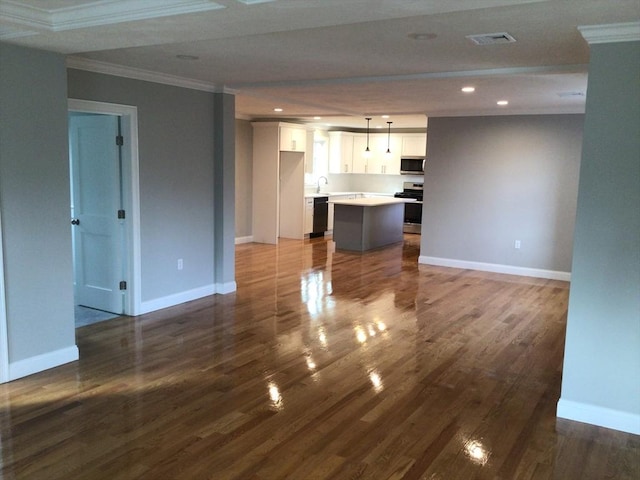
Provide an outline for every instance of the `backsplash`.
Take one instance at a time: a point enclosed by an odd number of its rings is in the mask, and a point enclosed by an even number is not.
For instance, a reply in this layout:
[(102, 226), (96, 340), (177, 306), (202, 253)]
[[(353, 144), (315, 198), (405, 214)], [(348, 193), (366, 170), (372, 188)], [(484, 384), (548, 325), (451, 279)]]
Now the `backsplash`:
[(322, 191), (329, 192), (353, 191), (358, 192), (393, 193), (403, 190), (403, 182), (418, 182), (422, 183), (424, 179), (422, 175), (388, 175), (348, 174), (328, 174), (329, 184), (322, 186)]

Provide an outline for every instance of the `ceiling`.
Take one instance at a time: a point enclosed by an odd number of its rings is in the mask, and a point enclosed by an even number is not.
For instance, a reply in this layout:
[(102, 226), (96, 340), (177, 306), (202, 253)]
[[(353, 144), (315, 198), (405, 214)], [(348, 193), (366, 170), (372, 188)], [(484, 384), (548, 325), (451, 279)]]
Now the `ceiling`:
[[(494, 115), (505, 114), (580, 113), (584, 111), (589, 50), (577, 27), (640, 21), (639, 0), (113, 0), (94, 1), (58, 0), (0, 0), (0, 41), (67, 54), (68, 66), (236, 95), (236, 114), (241, 118), (280, 118), (351, 127), (365, 127), (364, 117), (372, 117), (372, 128), (393, 120), (393, 127), (426, 127), (426, 116)], [(467, 35), (506, 33), (517, 41), (476, 46)], [(475, 86), (475, 93), (461, 93), (461, 87)], [(497, 100), (508, 100), (508, 106), (497, 106)]]

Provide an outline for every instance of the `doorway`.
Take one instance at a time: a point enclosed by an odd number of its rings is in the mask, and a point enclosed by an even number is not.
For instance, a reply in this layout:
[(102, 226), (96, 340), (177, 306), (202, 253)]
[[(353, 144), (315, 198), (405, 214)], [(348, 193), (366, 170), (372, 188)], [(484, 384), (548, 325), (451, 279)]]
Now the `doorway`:
[(120, 314), (137, 315), (140, 310), (140, 293), (139, 189), (138, 180), (137, 127), (137, 109), (133, 107), (78, 100), (69, 100), (69, 143), (70, 165), (71, 216), (74, 274), (74, 294), (77, 314), (83, 314), (75, 326), (80, 326), (113, 317)]

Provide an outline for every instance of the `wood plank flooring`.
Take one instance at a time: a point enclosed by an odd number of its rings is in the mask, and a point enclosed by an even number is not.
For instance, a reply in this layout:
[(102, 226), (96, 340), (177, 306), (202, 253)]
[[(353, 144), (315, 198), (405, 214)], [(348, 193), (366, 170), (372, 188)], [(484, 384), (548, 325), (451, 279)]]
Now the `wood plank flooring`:
[(77, 329), (80, 361), (0, 386), (0, 417), (1, 479), (231, 479), (254, 480), (289, 479), (427, 479), (432, 480), (503, 479), (640, 479), (640, 437), (555, 418), (556, 403), (559, 397), (568, 293), (568, 283), (418, 265), (419, 236), (406, 235), (404, 243), (365, 253), (337, 252), (328, 240), (283, 241), (279, 246), (251, 244), (237, 246), (237, 293), (216, 296), (135, 318), (123, 317)]

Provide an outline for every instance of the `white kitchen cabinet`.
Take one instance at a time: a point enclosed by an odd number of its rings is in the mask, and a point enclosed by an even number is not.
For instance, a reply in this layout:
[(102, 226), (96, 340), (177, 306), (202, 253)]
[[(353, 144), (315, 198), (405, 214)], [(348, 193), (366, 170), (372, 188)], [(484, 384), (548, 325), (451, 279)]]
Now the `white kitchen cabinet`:
[(305, 174), (314, 174), (314, 131), (310, 130), (306, 132), (306, 142), (305, 155), (304, 170)]
[[(330, 168), (329, 173), (348, 173), (400, 175), (400, 160), (402, 156), (426, 156), (426, 134), (422, 133), (410, 134), (389, 133), (369, 133), (369, 144), (370, 156), (366, 159), (365, 152), (367, 145), (367, 133), (330, 132)], [(391, 155), (386, 154), (388, 148)]]
[[(367, 144), (366, 134), (354, 134), (353, 139), (353, 164), (352, 173), (368, 173), (368, 160), (365, 156), (365, 152)], [(371, 150), (371, 143), (370, 146), (370, 152), (373, 153)]]
[(306, 129), (292, 124), (285, 124), (278, 122), (253, 122), (253, 169), (252, 190), (260, 193), (253, 196), (252, 232), (254, 241), (260, 243), (278, 244), (278, 237), (301, 239), (304, 235), (304, 183), (305, 151), (281, 151), (282, 129), (288, 128), (304, 132), (304, 141), (300, 143), (296, 142), (296, 148), (306, 143)]
[(426, 133), (417, 133), (415, 134), (403, 134), (402, 139), (401, 156), (426, 156), (426, 146), (427, 142)]
[[(401, 144), (401, 138), (397, 135), (391, 135), (380, 133), (376, 133), (369, 136), (369, 145), (370, 155), (368, 159), (363, 156), (367, 145), (366, 134), (354, 137), (354, 146), (353, 173), (381, 174), (399, 174), (400, 170)], [(390, 155), (386, 154), (388, 148), (390, 151)]]
[(314, 197), (305, 197), (304, 202), (304, 234), (310, 234), (313, 230), (314, 208)]
[(305, 152), (307, 141), (307, 131), (303, 128), (288, 126), (280, 126), (280, 151), (288, 151)]
[[(389, 146), (385, 142), (384, 153), (384, 160), (382, 164), (382, 171), (381, 173), (389, 175), (400, 175), (401, 157), (401, 150), (402, 140), (400, 134), (391, 134), (390, 141), (388, 142)], [(390, 155), (385, 154), (388, 147), (390, 151)]]
[(353, 166), (352, 162), (353, 158), (353, 140), (354, 136), (352, 133), (344, 132), (329, 132), (329, 173), (352, 173)]

